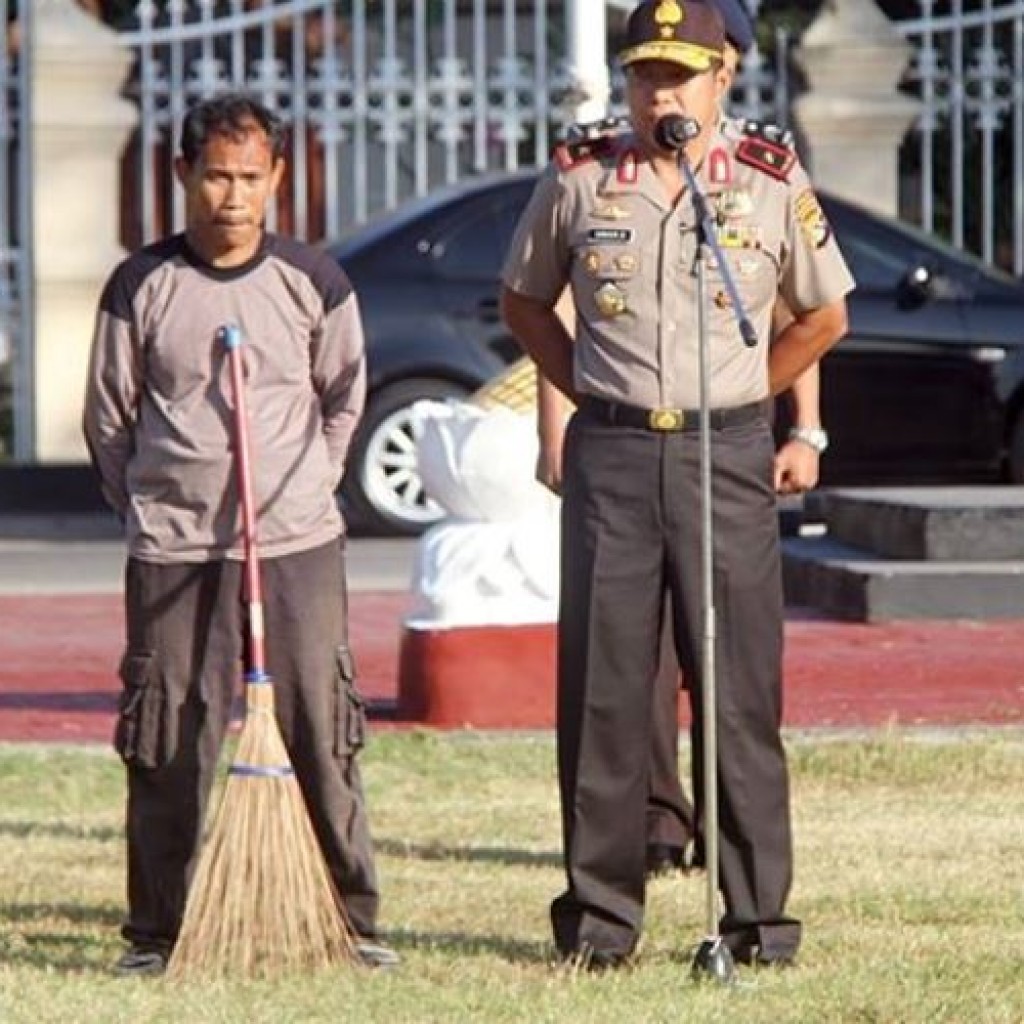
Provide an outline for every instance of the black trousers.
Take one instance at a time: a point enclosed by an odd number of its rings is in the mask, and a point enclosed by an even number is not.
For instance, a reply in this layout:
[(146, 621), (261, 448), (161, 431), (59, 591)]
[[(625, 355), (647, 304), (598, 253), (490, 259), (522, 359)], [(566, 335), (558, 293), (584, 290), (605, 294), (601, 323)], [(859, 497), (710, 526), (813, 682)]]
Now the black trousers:
[[(210, 792), (236, 695), (242, 690), (245, 619), (241, 595), (242, 565), (228, 561), (183, 565), (155, 565), (129, 559), (126, 572), (127, 649), (121, 668), (123, 687), (115, 744), (127, 767), (128, 918), (122, 933), (131, 942), (169, 949), (179, 932), (187, 888), (197, 861)], [(343, 547), (336, 541), (306, 552), (262, 561), (267, 662), (274, 684), (275, 704), (280, 727), (330, 873), (356, 931), (372, 937), (376, 926), (378, 891), (369, 830), (356, 754), (362, 743), (365, 718), (347, 645), (347, 607)]]
[[(650, 773), (646, 823), (647, 842), (664, 844), (685, 849), (698, 838), (694, 806), (687, 798), (683, 790), (678, 761), (679, 732), (678, 717), (681, 677), (670, 620), (664, 623), (658, 666), (654, 686)], [(695, 792), (693, 796), (695, 806), (700, 807), (700, 794)]]
[[(649, 779), (653, 689), (665, 595), (670, 594), (678, 659), (690, 684), (696, 786), (701, 787), (701, 639), (703, 632), (700, 556), (699, 434), (659, 433), (598, 423), (581, 413), (572, 419), (566, 436), (562, 539), (562, 588), (559, 625), (558, 758), (567, 890), (551, 906), (555, 940), (563, 953), (585, 943), (609, 953), (631, 953), (641, 932), (644, 904), (645, 818)], [(793, 874), (787, 769), (780, 735), (783, 610), (776, 506), (771, 477), (773, 446), (767, 421), (712, 431), (715, 603), (717, 615), (716, 673), (719, 758), (720, 875), (725, 904), (721, 931), (737, 956), (791, 956), (799, 942), (799, 924), (783, 914)]]

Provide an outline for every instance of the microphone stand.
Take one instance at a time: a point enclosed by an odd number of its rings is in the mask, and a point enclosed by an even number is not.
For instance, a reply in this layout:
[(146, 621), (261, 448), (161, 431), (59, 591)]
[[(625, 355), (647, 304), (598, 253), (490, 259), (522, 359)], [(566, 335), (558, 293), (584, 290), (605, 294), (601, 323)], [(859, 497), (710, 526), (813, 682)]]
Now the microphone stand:
[(703, 618), (702, 643), (702, 719), (704, 826), (704, 844), (706, 867), (706, 933), (695, 954), (691, 969), (694, 976), (711, 978), (720, 983), (731, 983), (734, 979), (735, 965), (731, 952), (721, 937), (718, 904), (719, 874), (719, 834), (716, 667), (715, 662), (716, 626), (713, 581), (713, 541), (709, 386), (709, 368), (705, 260), (705, 245), (711, 249), (721, 273), (743, 341), (749, 348), (757, 344), (756, 332), (746, 313), (718, 241), (707, 197), (700, 186), (684, 148), (679, 148), (679, 165), (691, 194), (698, 223), (696, 258), (697, 272), (700, 452), (701, 560)]

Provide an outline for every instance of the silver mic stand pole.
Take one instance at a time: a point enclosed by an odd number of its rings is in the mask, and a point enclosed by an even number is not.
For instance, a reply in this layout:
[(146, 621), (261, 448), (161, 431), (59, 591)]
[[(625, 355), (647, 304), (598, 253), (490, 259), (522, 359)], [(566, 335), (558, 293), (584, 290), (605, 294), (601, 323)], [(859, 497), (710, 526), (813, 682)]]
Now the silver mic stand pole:
[(706, 933), (696, 952), (691, 973), (725, 983), (733, 981), (735, 967), (732, 955), (720, 933), (718, 895), (719, 885), (719, 832), (716, 669), (715, 664), (716, 626), (713, 581), (713, 535), (709, 389), (709, 370), (705, 262), (704, 247), (710, 247), (722, 275), (745, 344), (750, 348), (757, 343), (756, 333), (744, 310), (716, 236), (708, 201), (698, 183), (685, 151), (681, 147), (679, 163), (692, 196), (698, 222), (697, 263), (698, 340), (700, 450), (701, 559), (703, 621), (702, 636), (702, 736), (704, 783), (704, 843), (706, 867)]

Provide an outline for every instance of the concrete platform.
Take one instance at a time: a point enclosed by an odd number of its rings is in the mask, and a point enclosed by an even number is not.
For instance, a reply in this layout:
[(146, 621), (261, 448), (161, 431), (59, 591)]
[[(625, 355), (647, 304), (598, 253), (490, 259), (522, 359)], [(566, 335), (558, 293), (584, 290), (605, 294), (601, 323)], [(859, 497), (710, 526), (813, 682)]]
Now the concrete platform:
[(1024, 618), (1024, 561), (926, 561), (892, 560), (834, 541), (831, 537), (811, 538), (802, 537), (783, 540), (783, 577), (787, 603), (811, 606), (834, 618), (870, 623), (909, 619), (956, 619), (995, 620)]
[(1024, 561), (1024, 486), (938, 488), (940, 487), (835, 489), (821, 493), (820, 510), (832, 539), (892, 559), (974, 562), (991, 560)]

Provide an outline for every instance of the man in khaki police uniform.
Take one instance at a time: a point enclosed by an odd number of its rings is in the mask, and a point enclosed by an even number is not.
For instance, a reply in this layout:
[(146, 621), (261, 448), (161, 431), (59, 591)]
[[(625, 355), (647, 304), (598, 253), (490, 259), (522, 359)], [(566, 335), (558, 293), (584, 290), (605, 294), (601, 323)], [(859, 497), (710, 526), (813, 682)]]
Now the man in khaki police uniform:
[[(568, 889), (551, 906), (558, 950), (596, 967), (617, 966), (632, 954), (641, 930), (644, 896), (645, 807), (648, 784), (652, 694), (664, 597), (670, 593), (679, 660), (691, 682), (695, 759), (699, 765), (701, 609), (696, 269), (698, 225), (676, 155), (657, 148), (654, 126), (665, 114), (685, 114), (701, 127), (686, 149), (714, 208), (718, 239), (760, 341), (753, 349), (743, 345), (718, 266), (707, 264), (715, 559), (720, 770), (720, 868), (725, 907), (721, 933), (739, 961), (789, 961), (800, 943), (800, 924), (784, 913), (792, 871), (787, 769), (780, 737), (782, 604), (768, 396), (784, 390), (846, 332), (845, 296), (853, 284), (805, 173), (785, 138), (773, 129), (721, 121), (723, 28), (719, 13), (700, 0), (645, 0), (629, 18), (624, 63), (632, 132), (585, 138), (558, 151), (523, 216), (504, 269), (503, 309), (507, 324), (548, 378), (578, 406), (565, 439), (558, 702), (559, 775)], [(568, 283), (578, 312), (575, 344), (552, 309)], [(772, 311), (779, 296), (794, 316), (769, 347)]]

